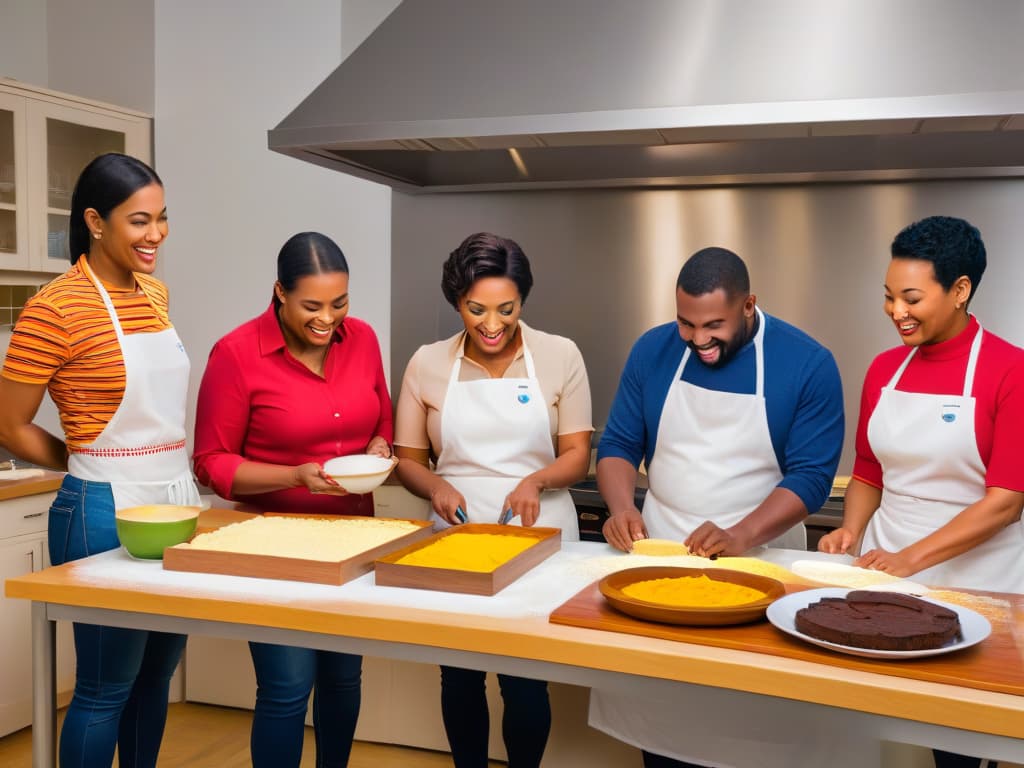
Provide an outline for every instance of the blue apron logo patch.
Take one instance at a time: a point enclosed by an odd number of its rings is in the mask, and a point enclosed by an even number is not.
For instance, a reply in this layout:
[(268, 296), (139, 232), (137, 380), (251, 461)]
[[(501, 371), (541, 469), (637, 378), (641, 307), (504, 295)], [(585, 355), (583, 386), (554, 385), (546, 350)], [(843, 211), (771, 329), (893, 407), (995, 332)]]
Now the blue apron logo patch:
[(518, 395), (517, 398), (518, 402), (524, 404), (528, 403), (530, 400), (530, 395), (524, 393)]
[(519, 403), (524, 404), (528, 403), (530, 401), (531, 397), (529, 393), (529, 385), (525, 384), (517, 385), (519, 392), (517, 395), (517, 399)]
[(955, 421), (958, 415), (956, 411), (961, 406), (954, 404), (943, 405), (941, 416), (942, 421), (946, 423), (951, 423)]

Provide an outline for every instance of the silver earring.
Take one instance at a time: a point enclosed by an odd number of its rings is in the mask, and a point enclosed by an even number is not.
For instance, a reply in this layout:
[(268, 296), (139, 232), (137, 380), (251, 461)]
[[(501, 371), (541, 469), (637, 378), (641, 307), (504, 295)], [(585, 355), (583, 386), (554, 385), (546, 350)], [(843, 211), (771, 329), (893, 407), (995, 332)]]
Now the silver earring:
[(94, 239), (98, 240), (101, 239), (102, 235), (102, 233), (94, 233), (93, 235)]

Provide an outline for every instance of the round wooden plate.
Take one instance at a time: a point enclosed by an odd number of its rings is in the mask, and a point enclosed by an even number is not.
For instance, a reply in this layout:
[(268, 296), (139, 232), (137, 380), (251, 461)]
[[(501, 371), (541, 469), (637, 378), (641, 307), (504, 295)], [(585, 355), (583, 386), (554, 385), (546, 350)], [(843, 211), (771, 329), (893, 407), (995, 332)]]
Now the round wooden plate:
[[(632, 617), (655, 622), (684, 625), (707, 626), (739, 624), (763, 619), (768, 606), (786, 593), (782, 583), (774, 579), (756, 574), (715, 568), (693, 568), (662, 566), (651, 566), (626, 569), (606, 576), (598, 583), (601, 593), (612, 607)], [(703, 575), (713, 580), (746, 586), (766, 592), (766, 597), (751, 603), (725, 607), (677, 607), (639, 600), (625, 595), (622, 589), (636, 582), (665, 578), (698, 577)]]

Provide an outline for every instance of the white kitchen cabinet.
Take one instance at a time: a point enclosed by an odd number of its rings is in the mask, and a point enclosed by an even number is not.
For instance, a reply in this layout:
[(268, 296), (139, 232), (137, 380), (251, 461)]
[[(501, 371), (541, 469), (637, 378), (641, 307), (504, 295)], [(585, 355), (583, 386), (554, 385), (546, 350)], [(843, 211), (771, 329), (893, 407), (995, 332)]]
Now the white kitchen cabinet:
[(7, 79), (0, 79), (0, 270), (52, 274), (63, 273), (69, 267), (67, 233), (71, 193), (80, 171), (94, 156), (111, 151), (125, 152), (149, 163), (151, 154), (151, 119), (144, 114), (27, 86)]
[[(32, 718), (31, 655), (32, 647), (31, 624), (31, 601), (7, 598), (0, 592), (0, 720), (0, 737), (28, 726)], [(49, 565), (46, 543), (48, 512), (54, 493), (33, 495), (0, 502), (0, 584), (8, 578), (40, 570)], [(60, 622), (57, 631), (57, 686), (59, 703), (65, 704), (74, 685), (74, 651), (70, 624)]]

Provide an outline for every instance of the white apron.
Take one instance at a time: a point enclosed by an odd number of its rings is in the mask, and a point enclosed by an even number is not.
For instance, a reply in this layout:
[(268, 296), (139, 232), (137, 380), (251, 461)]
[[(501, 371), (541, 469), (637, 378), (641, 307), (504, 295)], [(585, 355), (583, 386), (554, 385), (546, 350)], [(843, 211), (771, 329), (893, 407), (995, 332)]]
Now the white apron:
[[(876, 548), (896, 553), (951, 521), (961, 510), (985, 496), (985, 466), (978, 451), (975, 429), (975, 399), (971, 394), (983, 333), (980, 325), (972, 344), (961, 395), (937, 395), (899, 391), (895, 388), (918, 348), (914, 347), (884, 389), (869, 421), (867, 435), (872, 449), (883, 469), (883, 490), (879, 507), (867, 526), (861, 552)], [(1007, 592), (1024, 592), (1024, 570), (1019, 561), (1024, 549), (1024, 528), (1019, 520), (976, 547), (956, 557), (914, 574), (913, 579), (928, 584)]]
[(160, 332), (125, 334), (108, 293), (83, 258), (82, 269), (96, 287), (108, 311), (120, 345), (125, 367), (125, 390), (121, 403), (112, 418), (94, 442), (69, 454), (69, 473), (84, 480), (111, 483), (115, 509), (147, 504), (166, 503), (198, 505), (200, 501), (198, 490), (193, 479), (185, 444), (186, 401), (189, 376), (189, 359), (173, 327)]
[[(643, 518), (650, 537), (683, 541), (707, 519), (724, 528), (736, 524), (763, 502), (783, 477), (771, 442), (764, 391), (764, 365), (763, 342), (766, 319), (757, 308), (759, 326), (754, 339), (756, 366), (756, 392), (751, 395), (708, 390), (680, 380), (691, 353), (689, 346), (685, 350), (662, 409), (653, 459), (647, 469), (649, 485), (643, 508)], [(806, 533), (802, 524), (798, 524), (769, 544), (776, 547), (806, 549)]]
[[(436, 466), (437, 473), (453, 485), (466, 498), (468, 522), (497, 523), (504, 510), (502, 506), (506, 497), (524, 477), (549, 465), (555, 460), (549, 415), (535, 371), (533, 359), (523, 338), (523, 353), (528, 377), (459, 381), (464, 345), (460, 345), (451, 373), (442, 410), (441, 449)], [(579, 534), (575, 506), (567, 489), (542, 491), (537, 526), (561, 528), (564, 541), (579, 541)], [(432, 517), (436, 528), (448, 527), (448, 523), (433, 512)], [(518, 516), (511, 519), (512, 524), (521, 524)]]
[[(755, 335), (756, 383), (754, 395), (710, 391), (680, 380), (691, 352), (687, 346), (662, 409), (654, 457), (648, 468), (649, 488), (643, 507), (643, 518), (650, 537), (683, 540), (707, 519), (724, 528), (738, 522), (764, 501), (783, 477), (771, 442), (764, 391), (764, 317), (758, 308), (759, 329)], [(842, 744), (841, 758), (832, 756), (841, 740), (834, 734), (818, 739), (806, 723), (775, 716), (770, 707), (746, 712), (729, 692), (705, 687), (699, 696), (682, 694), (675, 700), (667, 701), (595, 689), (591, 690), (589, 720), (590, 725), (626, 743), (682, 761), (725, 768), (792, 768), (796, 766), (822, 765), (864, 768), (878, 764), (878, 742), (862, 746), (854, 739)], [(800, 523), (772, 542), (770, 546), (806, 550), (806, 531)]]

